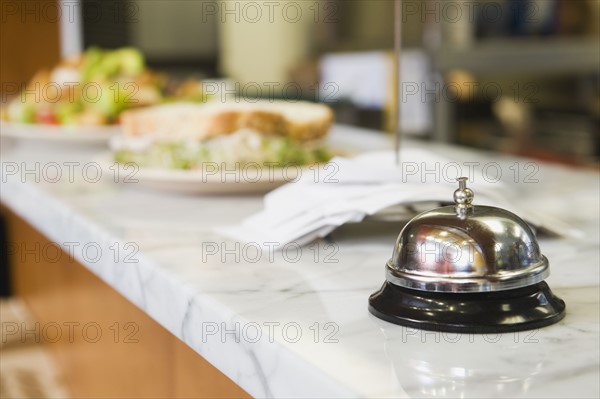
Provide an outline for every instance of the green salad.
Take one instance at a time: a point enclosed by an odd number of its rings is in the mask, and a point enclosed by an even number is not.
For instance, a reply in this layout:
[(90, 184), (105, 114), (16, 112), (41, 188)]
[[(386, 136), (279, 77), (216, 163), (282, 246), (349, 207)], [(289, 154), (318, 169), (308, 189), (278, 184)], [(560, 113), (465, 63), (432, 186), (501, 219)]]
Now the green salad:
[(12, 122), (51, 125), (108, 125), (118, 123), (120, 114), (127, 109), (163, 103), (166, 80), (162, 75), (153, 72), (146, 67), (144, 57), (138, 49), (128, 47), (112, 50), (107, 50), (91, 47), (83, 53), (63, 60), (52, 69), (38, 71), (30, 81), (25, 89), (4, 107), (0, 115), (2, 119)]

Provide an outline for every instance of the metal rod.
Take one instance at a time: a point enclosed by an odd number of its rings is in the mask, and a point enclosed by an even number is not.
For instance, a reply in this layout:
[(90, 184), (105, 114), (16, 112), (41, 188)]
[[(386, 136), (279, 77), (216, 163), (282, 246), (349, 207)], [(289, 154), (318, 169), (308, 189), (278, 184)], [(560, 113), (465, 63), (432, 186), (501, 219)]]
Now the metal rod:
[(400, 72), (401, 64), (402, 34), (402, 0), (395, 0), (394, 25), (394, 60), (393, 65), (394, 69), (393, 74), (393, 98), (394, 110), (392, 111), (393, 123), (393, 131), (395, 138), (395, 159), (396, 165), (400, 166), (400, 150), (402, 134), (401, 121), (401, 70)]

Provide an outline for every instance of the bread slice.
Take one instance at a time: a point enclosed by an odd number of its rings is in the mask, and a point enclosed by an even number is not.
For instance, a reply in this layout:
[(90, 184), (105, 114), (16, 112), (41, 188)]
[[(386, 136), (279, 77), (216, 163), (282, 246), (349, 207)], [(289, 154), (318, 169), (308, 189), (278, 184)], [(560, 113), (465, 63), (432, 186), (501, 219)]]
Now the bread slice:
[(215, 101), (204, 104), (184, 103), (175, 103), (128, 111), (122, 114), (121, 123), (124, 133), (130, 136), (144, 136), (149, 135), (166, 140), (193, 139), (203, 140), (222, 135), (230, 134), (242, 129), (253, 129), (263, 134), (284, 136), (299, 141), (307, 141), (324, 137), (333, 122), (333, 113), (328, 106), (306, 102), (268, 101), (249, 102), (244, 100), (223, 103)]

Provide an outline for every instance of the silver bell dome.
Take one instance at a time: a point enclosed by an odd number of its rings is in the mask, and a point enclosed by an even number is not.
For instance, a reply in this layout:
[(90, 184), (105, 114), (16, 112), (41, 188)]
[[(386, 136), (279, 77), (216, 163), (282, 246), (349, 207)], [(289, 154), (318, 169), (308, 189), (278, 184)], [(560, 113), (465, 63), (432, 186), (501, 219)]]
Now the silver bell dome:
[(487, 206), (476, 206), (472, 204), (474, 194), (466, 185), (466, 178), (459, 178), (459, 189), (454, 192), (455, 205), (443, 207), (422, 213), (411, 220), (402, 230), (396, 242), (392, 257), (387, 263), (386, 278), (392, 284), (406, 288), (431, 292), (484, 292), (508, 290), (529, 286), (541, 282), (549, 275), (548, 260), (541, 253), (534, 233), (528, 224), (516, 215), (503, 209)]

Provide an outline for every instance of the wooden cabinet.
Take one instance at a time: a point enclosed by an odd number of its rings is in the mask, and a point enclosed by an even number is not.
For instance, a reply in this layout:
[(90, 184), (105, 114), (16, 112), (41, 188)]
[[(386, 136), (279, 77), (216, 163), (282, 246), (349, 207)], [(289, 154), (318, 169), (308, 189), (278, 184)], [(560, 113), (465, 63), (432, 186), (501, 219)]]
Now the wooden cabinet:
[(55, 245), (25, 222), (4, 207), (2, 213), (8, 224), (9, 250), (14, 292), (24, 300), (40, 325), (40, 330), (51, 324), (61, 326), (62, 335), (57, 341), (55, 332), (47, 343), (64, 375), (69, 389), (74, 398), (249, 398), (248, 394), (194, 351), (64, 252), (59, 255), (54, 249)]

